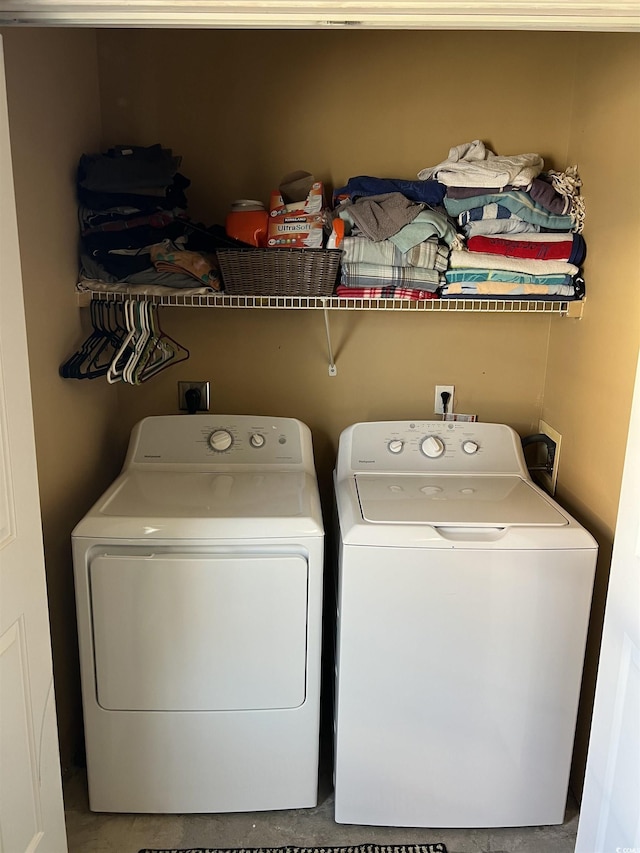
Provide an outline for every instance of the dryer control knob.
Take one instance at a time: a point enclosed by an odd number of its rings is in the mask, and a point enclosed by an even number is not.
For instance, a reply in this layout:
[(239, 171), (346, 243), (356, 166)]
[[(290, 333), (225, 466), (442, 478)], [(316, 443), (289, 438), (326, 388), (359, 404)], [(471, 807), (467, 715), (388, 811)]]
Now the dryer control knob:
[(476, 442), (469, 440), (463, 442), (462, 447), (463, 451), (467, 454), (471, 455), (476, 453), (480, 447)]
[(265, 438), (263, 434), (257, 433), (252, 433), (249, 440), (251, 446), (255, 448), (259, 448), (263, 447), (265, 443)]
[(420, 447), (422, 452), (429, 458), (437, 458), (443, 455), (445, 450), (445, 446), (442, 440), (435, 436), (429, 436), (422, 440)]
[(217, 452), (223, 452), (228, 450), (233, 443), (233, 438), (230, 432), (224, 428), (219, 430), (215, 430), (209, 437), (209, 444), (212, 449)]
[(390, 440), (387, 446), (389, 451), (393, 454), (398, 454), (402, 452), (404, 445), (404, 441), (397, 439), (393, 440)]

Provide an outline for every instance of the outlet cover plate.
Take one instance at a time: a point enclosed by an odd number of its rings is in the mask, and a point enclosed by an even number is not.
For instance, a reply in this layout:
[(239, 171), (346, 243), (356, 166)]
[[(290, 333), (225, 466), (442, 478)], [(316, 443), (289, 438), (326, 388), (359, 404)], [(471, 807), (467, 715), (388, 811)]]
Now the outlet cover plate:
[(196, 389), (200, 391), (200, 404), (197, 411), (202, 412), (208, 412), (210, 409), (210, 385), (209, 381), (178, 381), (178, 407), (180, 411), (189, 411), (186, 401), (186, 392), (192, 389)]
[(450, 396), (447, 406), (447, 413), (451, 413), (454, 412), (454, 385), (436, 385), (435, 388), (434, 409), (434, 413), (439, 414), (444, 414), (441, 393), (444, 392), (449, 392)]
[(557, 481), (560, 453), (562, 437), (560, 433), (540, 418), (539, 423), (539, 432), (545, 434), (554, 441), (556, 446), (552, 473), (550, 476), (545, 472), (539, 472), (540, 479), (544, 487), (551, 495), (555, 495)]

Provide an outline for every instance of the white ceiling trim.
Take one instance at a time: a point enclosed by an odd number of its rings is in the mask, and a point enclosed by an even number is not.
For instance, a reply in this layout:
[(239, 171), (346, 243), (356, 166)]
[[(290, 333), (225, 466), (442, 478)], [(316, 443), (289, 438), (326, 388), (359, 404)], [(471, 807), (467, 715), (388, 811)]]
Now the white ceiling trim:
[(0, 25), (121, 27), (266, 28), (458, 29), (590, 31), (640, 31), (640, 0), (615, 0), (609, 3), (592, 0), (492, 0), (452, 0), (445, 2), (410, 0), (372, 0), (368, 2), (329, 0), (236, 0), (230, 3), (222, 0), (89, 0), (0, 0)]

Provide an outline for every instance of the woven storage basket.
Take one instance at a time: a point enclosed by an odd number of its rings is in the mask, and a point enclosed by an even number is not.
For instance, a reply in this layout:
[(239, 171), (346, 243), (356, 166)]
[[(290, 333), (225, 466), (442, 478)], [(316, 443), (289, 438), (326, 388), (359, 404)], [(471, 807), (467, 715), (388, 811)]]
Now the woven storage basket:
[(234, 295), (283, 296), (330, 296), (334, 291), (342, 251), (333, 249), (244, 248), (230, 249), (225, 248), (216, 250), (226, 294)]

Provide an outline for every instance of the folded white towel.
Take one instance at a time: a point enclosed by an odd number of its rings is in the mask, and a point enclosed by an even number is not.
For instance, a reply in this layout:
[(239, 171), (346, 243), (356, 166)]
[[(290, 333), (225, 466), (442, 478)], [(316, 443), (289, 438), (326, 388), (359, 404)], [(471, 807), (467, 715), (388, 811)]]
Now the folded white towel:
[(478, 140), (450, 148), (448, 159), (433, 167), (426, 168), (417, 173), (420, 180), (435, 179), (448, 186), (500, 188), (507, 186), (527, 186), (544, 169), (544, 161), (538, 154), (530, 153), (509, 156), (497, 155)]
[(572, 276), (578, 274), (580, 268), (564, 261), (515, 258), (487, 253), (469, 251), (465, 250), (452, 250), (449, 259), (449, 268), (454, 269), (493, 269), (529, 273), (535, 275), (568, 274)]

